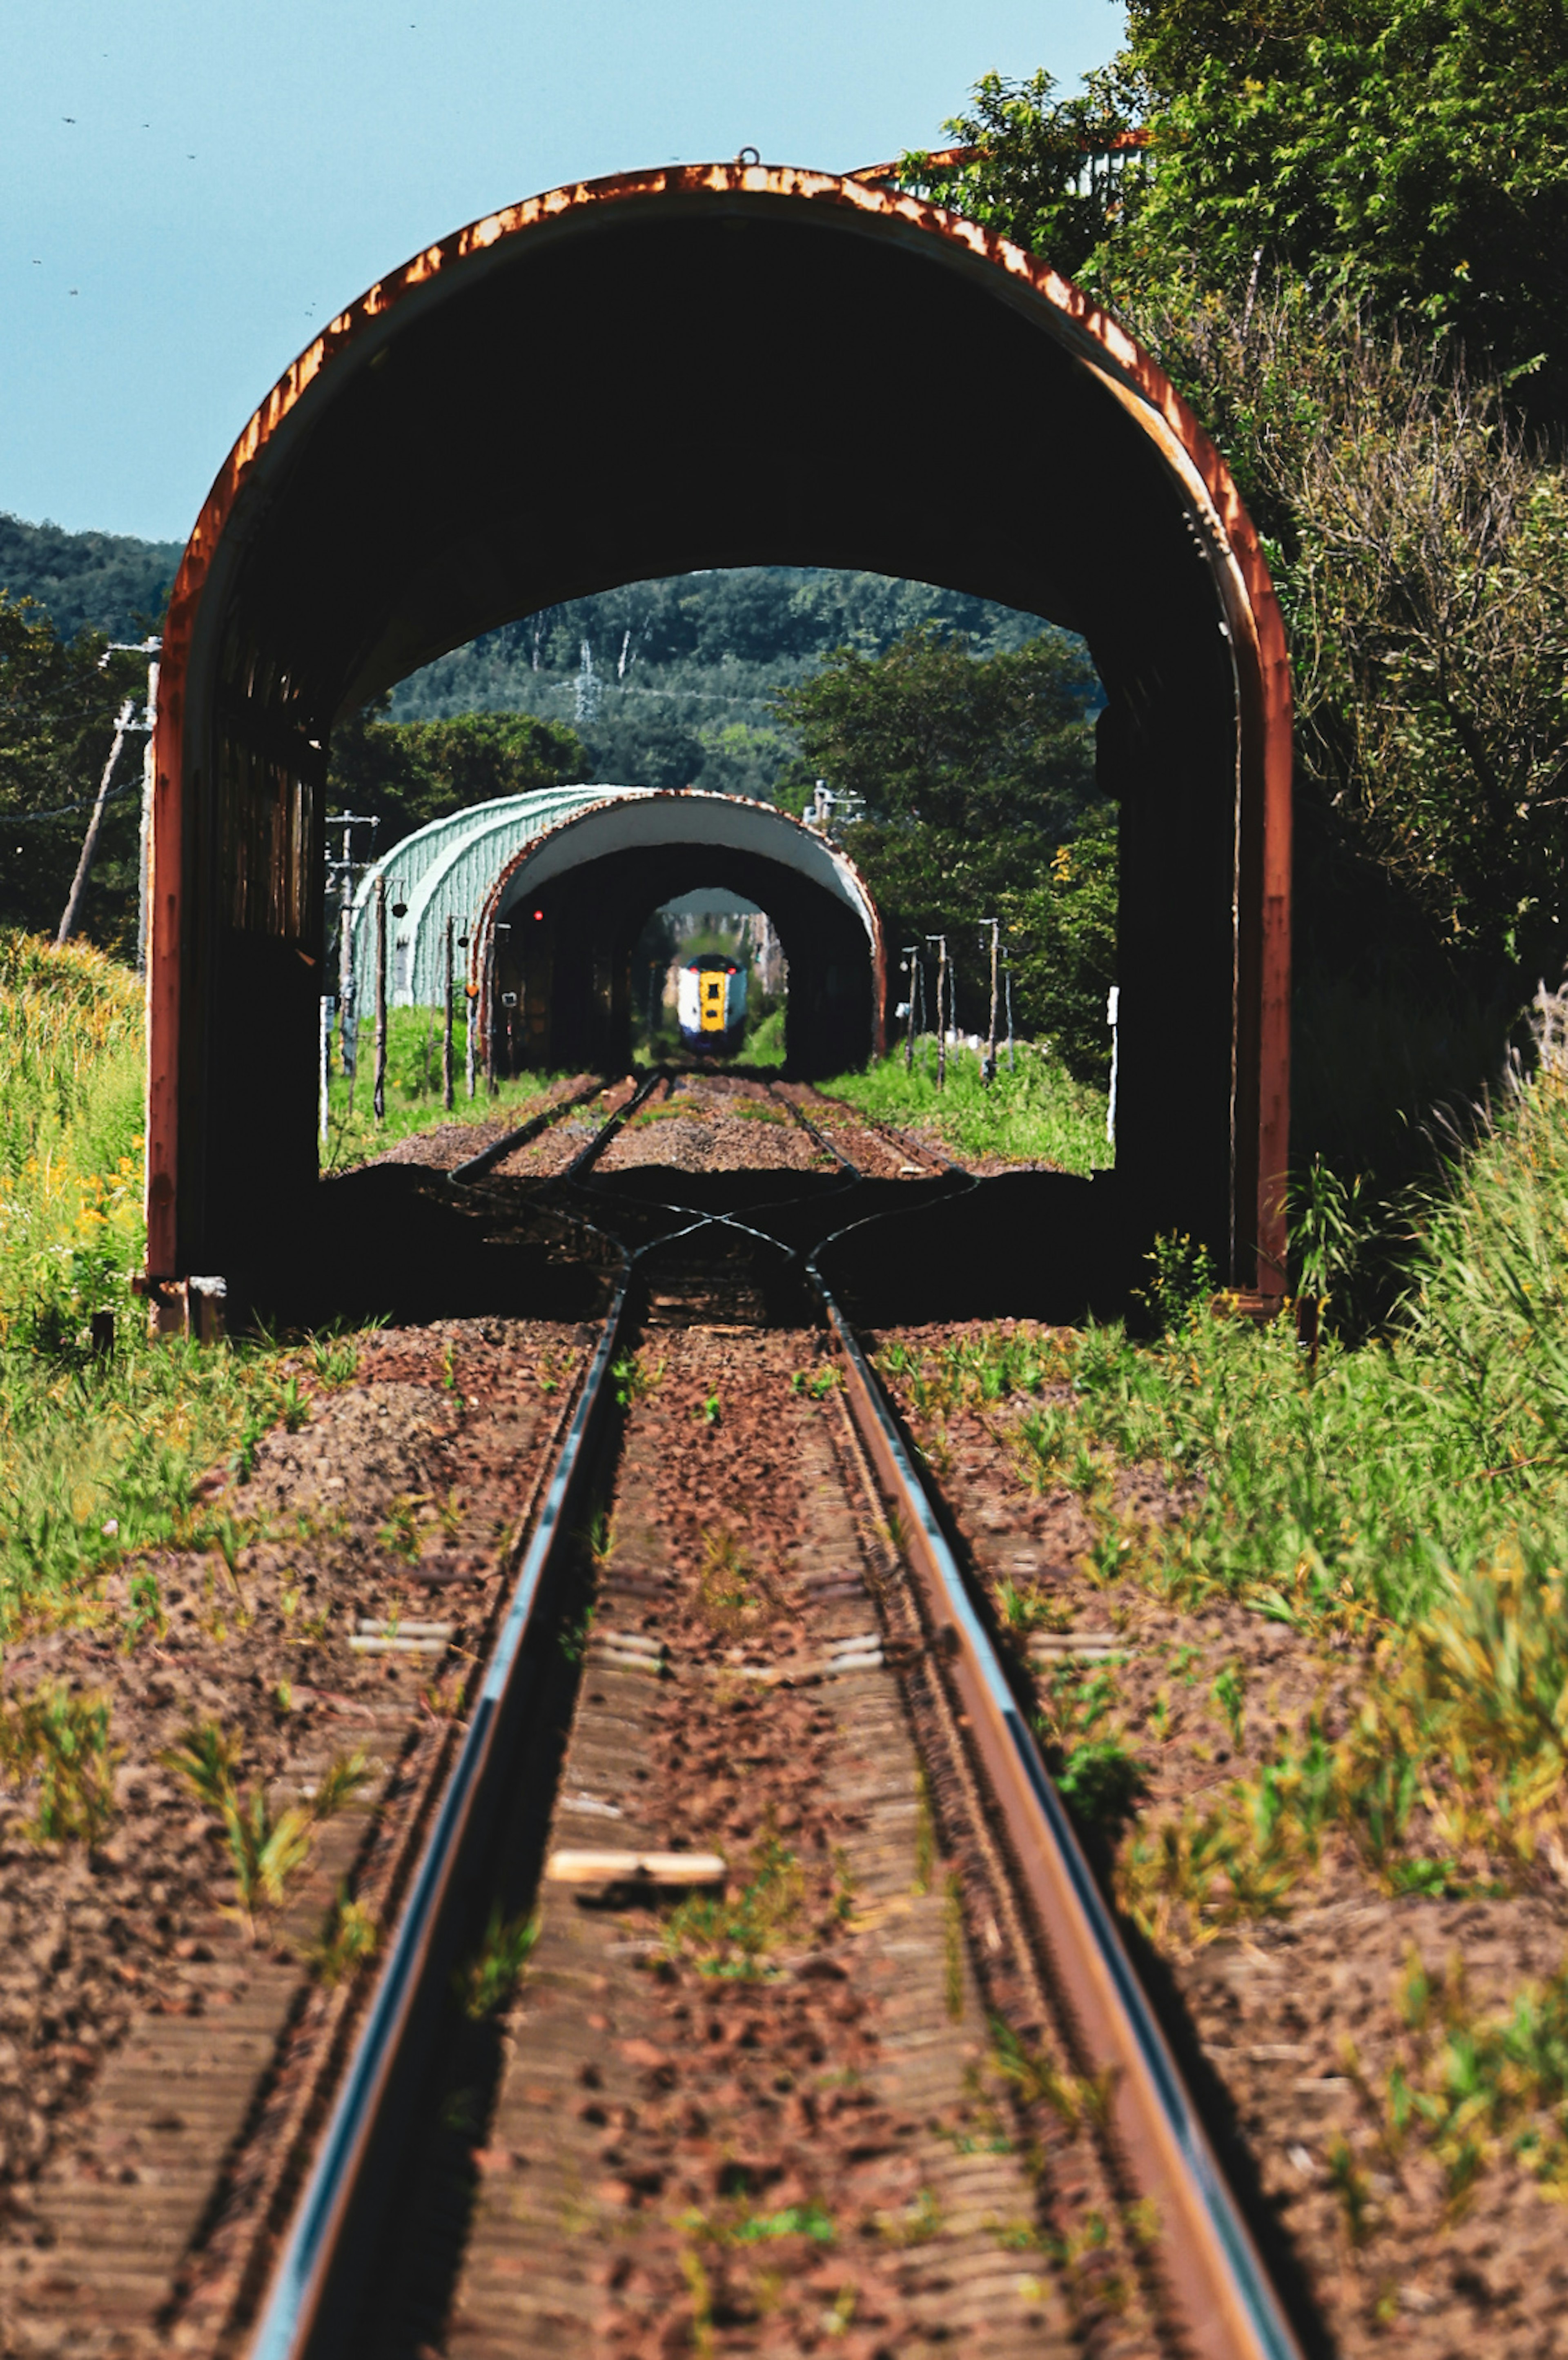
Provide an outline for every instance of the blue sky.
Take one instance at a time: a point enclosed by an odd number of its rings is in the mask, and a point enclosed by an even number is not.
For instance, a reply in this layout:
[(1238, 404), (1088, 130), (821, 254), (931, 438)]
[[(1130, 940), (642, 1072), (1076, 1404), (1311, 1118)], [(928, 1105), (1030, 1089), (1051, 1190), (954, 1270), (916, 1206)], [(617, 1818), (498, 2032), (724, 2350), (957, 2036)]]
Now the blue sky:
[(12, 0), (0, 37), (0, 510), (68, 525), (183, 540), (220, 462), (251, 410), (320, 323), (413, 250), (498, 205), (559, 183), (653, 163), (726, 158), (751, 144), (768, 160), (848, 169), (939, 138), (941, 124), (985, 70), (1020, 77), (1043, 64), (1068, 88), (1116, 47), (1123, 19), (1108, 0), (58, 0), (27, 10)]

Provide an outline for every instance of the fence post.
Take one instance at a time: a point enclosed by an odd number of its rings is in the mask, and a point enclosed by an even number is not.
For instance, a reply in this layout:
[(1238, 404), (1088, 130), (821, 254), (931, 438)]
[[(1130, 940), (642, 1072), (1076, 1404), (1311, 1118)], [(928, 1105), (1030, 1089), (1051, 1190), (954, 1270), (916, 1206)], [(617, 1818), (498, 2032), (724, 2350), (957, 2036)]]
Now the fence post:
[(376, 883), (376, 978), (373, 1110), (378, 1125), (385, 1120), (385, 1084), (387, 1055), (387, 1001), (386, 880), (384, 872), (378, 876)]
[(444, 1109), (451, 1111), (454, 1106), (454, 953), (455, 919), (450, 913), (445, 920), (444, 941), (444, 1004), (443, 1054), (443, 1101)]

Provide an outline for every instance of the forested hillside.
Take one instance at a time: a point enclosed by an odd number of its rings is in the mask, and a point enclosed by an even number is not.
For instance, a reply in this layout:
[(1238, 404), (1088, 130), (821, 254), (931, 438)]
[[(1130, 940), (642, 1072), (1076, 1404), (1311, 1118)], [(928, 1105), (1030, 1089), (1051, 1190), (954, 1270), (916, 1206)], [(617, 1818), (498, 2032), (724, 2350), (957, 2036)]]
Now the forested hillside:
[(691, 784), (767, 798), (796, 748), (770, 701), (776, 690), (804, 682), (831, 650), (849, 645), (866, 656), (883, 652), (912, 629), (927, 626), (965, 636), (976, 655), (1015, 650), (1043, 628), (1041, 622), (971, 596), (872, 574), (793, 567), (757, 567), (650, 580), (553, 607), (496, 630), (414, 673), (394, 690), (387, 717), (394, 721), (447, 718), (477, 711), (524, 711), (576, 729), (598, 776), (667, 787)]
[(86, 628), (117, 639), (138, 639), (158, 629), (181, 553), (181, 545), (91, 531), (71, 532), (52, 523), (30, 524), (11, 515), (0, 514), (0, 588), (14, 598), (31, 597), (46, 609), (60, 639), (70, 640)]

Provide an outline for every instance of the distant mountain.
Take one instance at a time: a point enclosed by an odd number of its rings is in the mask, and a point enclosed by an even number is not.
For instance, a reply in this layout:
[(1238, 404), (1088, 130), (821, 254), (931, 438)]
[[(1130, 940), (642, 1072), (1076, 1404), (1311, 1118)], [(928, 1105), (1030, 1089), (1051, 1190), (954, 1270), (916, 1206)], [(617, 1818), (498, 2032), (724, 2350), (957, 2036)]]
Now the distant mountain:
[(803, 680), (830, 650), (847, 644), (874, 655), (919, 625), (966, 637), (977, 656), (1017, 648), (1053, 626), (972, 595), (867, 573), (766, 565), (652, 579), (545, 609), (492, 631), (409, 676), (393, 689), (387, 717), (394, 722), (444, 718), (476, 710), (518, 710), (575, 727), (588, 748), (597, 776), (671, 786), (690, 783), (767, 799), (795, 746), (768, 702), (773, 688)]
[[(390, 721), (439, 720), (476, 712), (525, 712), (576, 728), (598, 775), (674, 786), (690, 782), (766, 798), (795, 748), (768, 703), (773, 689), (802, 681), (831, 650), (848, 644), (873, 655), (919, 625), (966, 637), (977, 656), (1019, 648), (1050, 625), (974, 596), (866, 573), (764, 565), (643, 581), (530, 614), (454, 650), (397, 684), (384, 711)], [(38, 600), (66, 639), (86, 626), (128, 640), (159, 627), (182, 546), (0, 517), (0, 589)]]
[(0, 589), (36, 599), (48, 612), (59, 634), (69, 640), (85, 627), (100, 630), (112, 639), (138, 639), (159, 628), (182, 552), (182, 545), (96, 532), (71, 532), (52, 523), (31, 524), (7, 514), (0, 514)]

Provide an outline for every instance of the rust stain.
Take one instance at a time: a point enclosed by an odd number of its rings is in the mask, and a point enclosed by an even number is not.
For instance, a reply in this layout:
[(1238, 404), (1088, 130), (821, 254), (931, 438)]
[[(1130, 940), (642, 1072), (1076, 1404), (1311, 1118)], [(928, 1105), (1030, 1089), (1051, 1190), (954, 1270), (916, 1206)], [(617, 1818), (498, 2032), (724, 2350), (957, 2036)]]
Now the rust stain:
[(1161, 368), (1123, 327), (1049, 265), (990, 231), (906, 191), (873, 184), (874, 166), (849, 178), (784, 165), (715, 164), (646, 169), (565, 186), (489, 213), (419, 253), (338, 314), (287, 369), (241, 432), (212, 486), (184, 553), (170, 602), (155, 749), (155, 864), (168, 886), (155, 899), (149, 950), (148, 1270), (160, 1276), (173, 1272), (173, 1212), (178, 1161), (176, 1047), (179, 1022), (180, 877), (184, 780), (184, 680), (196, 614), (210, 563), (242, 488), (264, 451), (334, 362), (452, 268), (561, 218), (673, 196), (773, 197), (888, 221), (965, 252), (1027, 290), (1049, 313), (1063, 341), (1141, 420), (1190, 488), (1231, 587), (1229, 606), (1243, 687), (1243, 758), (1249, 800), (1257, 806), (1255, 891), (1243, 896), (1244, 967), (1258, 994), (1251, 1089), (1257, 1126), (1249, 1153), (1261, 1156), (1255, 1202), (1263, 1287), (1282, 1285), (1283, 1218), (1280, 1202), (1288, 1061), (1290, 688), (1282, 617), (1256, 533), (1224, 461)]

